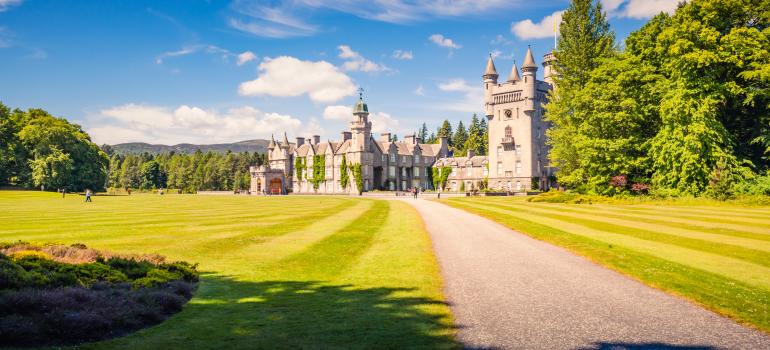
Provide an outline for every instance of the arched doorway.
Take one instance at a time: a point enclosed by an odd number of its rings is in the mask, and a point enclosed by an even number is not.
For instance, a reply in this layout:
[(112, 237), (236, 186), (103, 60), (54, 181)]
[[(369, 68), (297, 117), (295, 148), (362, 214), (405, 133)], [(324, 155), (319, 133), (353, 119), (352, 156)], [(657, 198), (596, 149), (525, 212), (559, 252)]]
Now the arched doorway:
[(275, 178), (270, 181), (270, 193), (273, 194), (281, 194), (282, 192), (282, 183), (280, 179)]

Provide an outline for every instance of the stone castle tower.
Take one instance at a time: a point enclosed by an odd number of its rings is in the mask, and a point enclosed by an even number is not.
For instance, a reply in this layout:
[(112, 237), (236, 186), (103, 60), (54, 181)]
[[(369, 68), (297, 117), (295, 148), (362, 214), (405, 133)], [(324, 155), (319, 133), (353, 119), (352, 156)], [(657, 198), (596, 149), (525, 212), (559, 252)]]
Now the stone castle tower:
[(493, 188), (501, 188), (513, 190), (545, 189), (549, 187), (548, 179), (553, 172), (548, 163), (548, 150), (545, 140), (545, 131), (549, 125), (542, 119), (544, 111), (542, 106), (547, 102), (548, 92), (553, 88), (554, 66), (555, 60), (552, 54), (545, 54), (543, 65), (545, 73), (543, 81), (537, 80), (536, 75), (538, 68), (530, 49), (528, 49), (521, 70), (521, 76), (515, 62), (506, 81), (498, 83), (498, 74), (491, 56), (489, 57), (483, 77), (484, 91), (484, 110), (488, 120), (489, 136), (489, 186)]

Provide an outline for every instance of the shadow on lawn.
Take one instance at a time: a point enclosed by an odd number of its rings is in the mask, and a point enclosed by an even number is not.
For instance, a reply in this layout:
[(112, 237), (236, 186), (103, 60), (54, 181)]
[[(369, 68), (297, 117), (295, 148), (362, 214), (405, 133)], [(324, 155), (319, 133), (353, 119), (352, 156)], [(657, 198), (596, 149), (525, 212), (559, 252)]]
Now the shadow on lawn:
[(632, 343), (610, 342), (598, 342), (589, 348), (583, 348), (579, 350), (716, 350), (717, 348), (710, 346), (686, 345), (676, 345), (656, 342), (652, 343)]
[[(220, 276), (206, 275), (202, 281), (202, 288), (184, 310), (179, 321), (183, 323), (190, 322), (190, 328), (178, 323), (173, 328), (178, 331), (180, 326), (193, 334), (184, 334), (185, 339), (203, 341), (211, 348), (356, 348), (379, 349), (424, 348), (459, 348), (458, 344), (453, 340), (453, 326), (447, 316), (431, 312), (431, 305), (446, 305), (443, 301), (405, 295), (412, 289), (398, 288), (358, 288), (351, 285), (334, 285), (326, 283), (309, 281), (282, 281), (246, 282)], [(203, 332), (195, 332), (195, 324), (200, 325), (202, 317), (208, 325)]]

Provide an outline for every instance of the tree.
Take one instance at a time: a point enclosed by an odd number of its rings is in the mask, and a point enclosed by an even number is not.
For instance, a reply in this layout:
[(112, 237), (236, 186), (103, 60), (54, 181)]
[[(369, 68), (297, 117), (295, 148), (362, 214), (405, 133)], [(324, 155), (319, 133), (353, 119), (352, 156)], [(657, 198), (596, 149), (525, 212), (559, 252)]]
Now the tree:
[(20, 131), (20, 122), (17, 117), (18, 113), (13, 113), (4, 105), (0, 102), (0, 185), (15, 184), (23, 182), (26, 166), (26, 152), (17, 133)]
[(460, 121), (452, 138), (452, 144), (454, 148), (459, 155), (463, 154), (465, 150), (464, 149), (465, 143), (468, 138), (468, 134), (461, 120)]
[(418, 137), (422, 140), (423, 143), (427, 143), (428, 139), (428, 131), (427, 127), (425, 123), (423, 123), (418, 133)]
[(479, 155), (488, 155), (488, 147), (489, 141), (488, 128), (486, 120), (486, 117), (482, 117), (480, 122), (479, 127), (482, 137), (480, 142)]
[(560, 29), (560, 37), (553, 55), (557, 58), (555, 83), (558, 88), (551, 92), (544, 119), (552, 124), (547, 132), (548, 142), (551, 147), (550, 155), (551, 163), (559, 169), (557, 173), (560, 179), (576, 179), (569, 184), (578, 185), (585, 177), (580, 158), (581, 153), (576, 146), (582, 136), (579, 127), (583, 117), (587, 114), (586, 106), (577, 102), (577, 98), (587, 83), (591, 72), (602, 60), (615, 55), (614, 36), (602, 11), (600, 1), (594, 5), (592, 0), (573, 0), (570, 6), (563, 14)]
[(142, 187), (144, 189), (149, 189), (166, 188), (166, 174), (162, 170), (159, 163), (154, 159), (144, 163), (141, 167)]
[(452, 140), (453, 136), (452, 127), (449, 121), (445, 120), (442, 124), (440, 128), (438, 130), (436, 135), (437, 139), (441, 139), (442, 137), (446, 137), (449, 146), (452, 146)]
[(466, 152), (473, 151), (477, 155), (483, 154), (484, 148), (482, 145), (483, 139), (483, 132), (481, 129), (481, 125), (478, 118), (474, 112), (468, 131), (468, 136), (463, 148)]
[(33, 184), (35, 186), (41, 186), (50, 190), (55, 189), (65, 188), (72, 183), (74, 162), (68, 154), (63, 152), (56, 147), (52, 147), (45, 155), (38, 156), (30, 161)]

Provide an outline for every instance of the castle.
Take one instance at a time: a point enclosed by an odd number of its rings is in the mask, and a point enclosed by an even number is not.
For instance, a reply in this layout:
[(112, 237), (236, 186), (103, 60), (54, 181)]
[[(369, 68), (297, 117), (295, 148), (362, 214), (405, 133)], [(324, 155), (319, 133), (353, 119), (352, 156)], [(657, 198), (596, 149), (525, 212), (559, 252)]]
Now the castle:
[(548, 148), (545, 141), (545, 132), (549, 125), (542, 119), (549, 90), (553, 89), (554, 57), (547, 53), (544, 58), (544, 82), (536, 79), (537, 65), (529, 48), (520, 71), (514, 63), (507, 81), (498, 84), (499, 77), (491, 55), (488, 59), (483, 77), (484, 91), (484, 110), (488, 122), (489, 156), (476, 155), (471, 152), (465, 157), (451, 157), (446, 138), (441, 138), (438, 144), (425, 144), (415, 135), (407, 135), (403, 141), (394, 141), (390, 133), (383, 133), (378, 140), (372, 135), (368, 107), (361, 95), (354, 108), (350, 123), (350, 131), (342, 131), (340, 140), (321, 142), (318, 135), (309, 138), (297, 137), (295, 143), (290, 143), (285, 133), (281, 143), (272, 138), (268, 147), (268, 164), (251, 167), (251, 192), (257, 194), (315, 193), (340, 194), (356, 192), (356, 184), (351, 170), (353, 164), (360, 165), (360, 176), (363, 191), (378, 190), (406, 190), (410, 188), (433, 189), (429, 168), (452, 167), (445, 189), (452, 191), (470, 191), (486, 185), (491, 189), (510, 192), (549, 188), (553, 171), (548, 164)]

